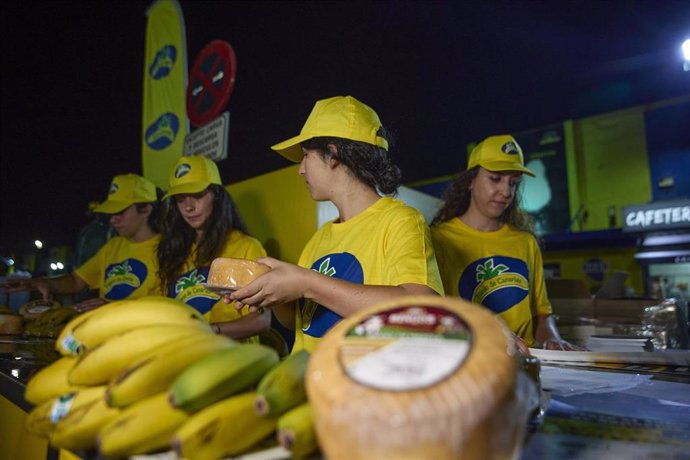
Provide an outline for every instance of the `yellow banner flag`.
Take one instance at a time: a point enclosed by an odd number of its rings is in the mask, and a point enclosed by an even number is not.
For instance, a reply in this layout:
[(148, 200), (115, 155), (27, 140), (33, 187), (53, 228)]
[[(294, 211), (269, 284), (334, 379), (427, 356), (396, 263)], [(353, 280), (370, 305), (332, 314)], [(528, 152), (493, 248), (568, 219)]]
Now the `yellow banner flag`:
[(183, 15), (180, 6), (176, 0), (158, 0), (146, 11), (147, 19), (145, 57), (143, 81), (142, 157), (143, 175), (163, 190), (167, 190), (170, 171), (178, 159), (182, 156), (185, 136), (189, 131), (189, 123), (185, 107), (187, 80), (186, 34)]

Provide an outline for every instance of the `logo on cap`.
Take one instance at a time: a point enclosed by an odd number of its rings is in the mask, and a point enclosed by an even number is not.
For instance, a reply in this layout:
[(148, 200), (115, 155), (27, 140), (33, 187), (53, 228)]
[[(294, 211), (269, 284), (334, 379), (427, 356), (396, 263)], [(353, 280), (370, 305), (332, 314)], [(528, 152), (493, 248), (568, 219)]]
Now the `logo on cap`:
[(187, 174), (191, 171), (191, 167), (188, 163), (184, 163), (180, 165), (179, 165), (175, 172), (175, 178), (179, 178)]
[(516, 145), (513, 141), (510, 141), (503, 145), (501, 149), (503, 153), (510, 155), (516, 155), (520, 152), (519, 151)]
[(109, 194), (110, 195), (114, 194), (119, 190), (119, 186), (117, 184), (113, 182), (110, 187)]

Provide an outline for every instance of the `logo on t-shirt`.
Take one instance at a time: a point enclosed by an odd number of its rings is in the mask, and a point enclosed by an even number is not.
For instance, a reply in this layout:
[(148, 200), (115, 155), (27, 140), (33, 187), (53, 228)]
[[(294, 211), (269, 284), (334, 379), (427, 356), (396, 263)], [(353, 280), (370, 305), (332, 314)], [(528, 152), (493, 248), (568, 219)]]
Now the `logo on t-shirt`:
[[(321, 257), (312, 264), (311, 269), (327, 276), (336, 278), (355, 283), (363, 284), (364, 279), (362, 266), (355, 256), (349, 253), (338, 253), (336, 254), (331, 254)], [(321, 305), (309, 300), (300, 300), (301, 315), (303, 319), (302, 328), (305, 334), (314, 337), (322, 337), (328, 330), (343, 318), (336, 313)]]
[(107, 267), (105, 271), (104, 290), (106, 299), (111, 300), (120, 300), (128, 297), (143, 284), (147, 276), (148, 272), (146, 265), (139, 260), (130, 258), (118, 263), (112, 264)]
[(220, 298), (220, 296), (206, 289), (203, 284), (206, 283), (209, 267), (194, 269), (179, 276), (171, 289), (168, 295), (194, 308), (202, 314), (204, 314), (211, 310)]
[(459, 280), (459, 292), (461, 297), (476, 303), (484, 305), (496, 313), (504, 312), (523, 300), (528, 294), (528, 283), (529, 275), (528, 268), (525, 262), (515, 258), (499, 256), (494, 256), (480, 259), (469, 265), (464, 271)]

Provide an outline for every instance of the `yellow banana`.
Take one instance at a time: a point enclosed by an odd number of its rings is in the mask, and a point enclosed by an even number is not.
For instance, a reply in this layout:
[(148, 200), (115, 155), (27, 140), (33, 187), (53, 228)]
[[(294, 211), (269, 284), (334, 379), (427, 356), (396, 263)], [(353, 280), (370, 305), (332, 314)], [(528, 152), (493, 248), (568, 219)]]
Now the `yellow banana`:
[(25, 420), (25, 426), (28, 431), (35, 434), (48, 437), (57, 422), (69, 414), (69, 412), (75, 410), (83, 405), (104, 397), (106, 386), (96, 386), (94, 387), (84, 387), (74, 391), (58, 396), (49, 399), (34, 407), (28, 414)]
[(43, 368), (31, 377), (27, 383), (24, 396), (27, 402), (37, 405), (47, 400), (69, 392), (75, 389), (75, 385), (70, 384), (68, 380), (68, 374), (76, 363), (77, 357), (62, 357)]
[(103, 387), (103, 393), (100, 397), (73, 410), (70, 410), (67, 415), (56, 423), (50, 437), (50, 443), (57, 448), (62, 448), (74, 451), (81, 450), (88, 450), (96, 448), (96, 438), (99, 431), (103, 426), (112, 420), (120, 413), (119, 409), (109, 407), (104, 399), (105, 387)]
[(304, 378), (310, 355), (308, 351), (303, 349), (290, 355), (269, 371), (260, 381), (257, 387), (257, 397), (255, 403), (255, 408), (258, 415), (279, 415), (307, 400), (305, 387)]
[(91, 349), (103, 343), (112, 337), (134, 329), (156, 325), (170, 324), (187, 325), (206, 328), (210, 333), (211, 327), (197, 310), (181, 302), (165, 297), (152, 296), (131, 300), (122, 301), (104, 306), (94, 310), (90, 316), (73, 327), (62, 338), (62, 343), (58, 346), (63, 349), (78, 353)]
[(116, 308), (126, 301), (119, 301), (115, 302), (109, 303), (101, 307), (78, 315), (70, 320), (63, 328), (56, 338), (55, 348), (62, 356), (76, 356), (79, 350), (78, 349), (79, 343), (73, 338), (72, 331), (81, 324), (91, 317), (97, 314), (110, 309)]
[(111, 338), (107, 341), (81, 355), (68, 375), (68, 381), (74, 385), (95, 385), (108, 383), (120, 372), (135, 361), (153, 352), (162, 345), (193, 335), (213, 335), (205, 329), (197, 326), (204, 323), (197, 322), (192, 324), (183, 325), (167, 324), (151, 326), (134, 329)]
[(291, 452), (292, 459), (302, 459), (314, 453), (319, 449), (318, 440), (315, 428), (310, 404), (305, 402), (291, 409), (278, 418), (277, 425), (277, 437), (279, 444)]
[(260, 417), (256, 415), (253, 407), (255, 392), (246, 392), (220, 401), (190, 416), (177, 431), (173, 437), (172, 444), (180, 456), (192, 460), (218, 459), (223, 457), (236, 455), (247, 450), (271, 434), (275, 429), (277, 417)]
[(174, 406), (189, 412), (194, 412), (222, 399), (245, 390), (258, 382), (269, 369), (276, 365), (280, 361), (277, 352), (271, 348), (257, 344), (247, 344), (243, 343), (236, 346), (215, 352), (192, 364), (180, 374), (176, 378), (171, 385), (170, 390), (171, 400)]
[(123, 410), (119, 415), (100, 430), (98, 437), (98, 447), (102, 457), (109, 458), (124, 458), (134, 455), (145, 454), (169, 448), (171, 439), (177, 428), (190, 417), (186, 412), (172, 407), (169, 401), (167, 392), (163, 391), (147, 398), (141, 400)]
[(198, 336), (194, 335), (163, 346), (151, 354), (135, 361), (116, 376), (110, 383), (106, 398), (110, 405), (116, 407), (124, 407), (161, 391), (166, 391), (174, 379), (185, 369), (193, 363), (214, 352), (237, 345), (235, 341), (221, 335), (205, 334)]

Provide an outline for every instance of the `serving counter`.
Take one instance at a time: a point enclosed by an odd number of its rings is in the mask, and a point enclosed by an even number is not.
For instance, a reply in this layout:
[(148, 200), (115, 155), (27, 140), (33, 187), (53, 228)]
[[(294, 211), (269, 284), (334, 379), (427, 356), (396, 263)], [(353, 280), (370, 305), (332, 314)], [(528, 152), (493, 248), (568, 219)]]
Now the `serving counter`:
[[(681, 366), (609, 365), (555, 365), (542, 363), (541, 379), (544, 390), (544, 415), (540, 423), (534, 425), (527, 437), (521, 458), (525, 460), (558, 458), (577, 459), (589, 458), (624, 459), (650, 458), (657, 459), (690, 459), (690, 368)], [(73, 460), (81, 458), (67, 451), (51, 449), (45, 439), (29, 434), (24, 428), (24, 420), (31, 407), (23, 398), (26, 382), (38, 370), (59, 356), (52, 349), (53, 341), (45, 339), (25, 339), (0, 336), (0, 457), (14, 460), (32, 460), (49, 459)], [(681, 362), (687, 361), (689, 352), (683, 351), (681, 357)]]

